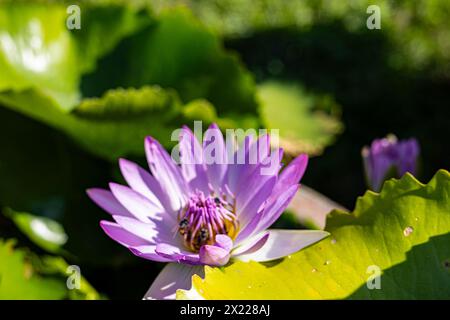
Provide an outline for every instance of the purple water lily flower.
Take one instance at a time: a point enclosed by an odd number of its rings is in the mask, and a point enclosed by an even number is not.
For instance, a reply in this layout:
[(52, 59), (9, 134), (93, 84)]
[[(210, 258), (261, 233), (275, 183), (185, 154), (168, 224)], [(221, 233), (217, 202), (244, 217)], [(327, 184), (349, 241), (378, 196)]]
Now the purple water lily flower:
[(388, 135), (386, 138), (374, 140), (369, 148), (367, 146), (363, 148), (362, 153), (367, 180), (369, 187), (375, 191), (379, 191), (383, 183), (386, 179), (394, 177), (399, 178), (408, 172), (414, 175), (417, 173), (417, 160), (420, 152), (420, 148), (417, 140), (413, 138), (399, 141), (394, 135)]
[[(215, 124), (207, 130), (202, 146), (187, 126), (181, 129), (179, 148), (181, 157), (181, 166), (177, 165), (163, 147), (152, 137), (145, 138), (145, 150), (151, 174), (134, 163), (124, 159), (119, 161), (121, 171), (129, 186), (110, 183), (110, 190), (90, 189), (86, 192), (96, 204), (112, 215), (115, 222), (101, 221), (101, 227), (113, 239), (127, 248), (137, 256), (154, 261), (169, 262), (154, 282), (147, 293), (146, 298), (159, 299), (174, 298), (175, 289), (190, 289), (192, 274), (203, 276), (203, 265), (223, 266), (233, 259), (245, 261), (268, 261), (284, 257), (326, 237), (328, 233), (323, 231), (303, 230), (267, 230), (283, 212), (299, 188), (299, 182), (305, 171), (308, 160), (307, 155), (301, 155), (295, 159), (279, 174), (282, 149), (270, 150), (269, 135), (264, 135), (256, 139), (248, 135), (239, 147), (245, 151), (245, 159), (249, 159), (254, 150), (268, 150), (256, 157), (256, 162), (239, 164), (228, 159), (223, 135)], [(205, 161), (211, 143), (215, 143), (215, 163)], [(231, 159), (236, 160), (239, 150), (233, 151)], [(273, 163), (277, 164), (268, 168), (267, 163)]]

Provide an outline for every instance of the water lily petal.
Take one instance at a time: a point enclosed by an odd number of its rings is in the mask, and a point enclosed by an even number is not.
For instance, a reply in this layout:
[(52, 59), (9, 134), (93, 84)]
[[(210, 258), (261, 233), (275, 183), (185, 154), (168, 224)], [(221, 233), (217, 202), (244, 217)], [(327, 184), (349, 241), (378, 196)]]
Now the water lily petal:
[(263, 203), (267, 201), (273, 193), (273, 190), (277, 183), (277, 175), (280, 168), (280, 159), (282, 159), (283, 151), (282, 149), (276, 149), (266, 158), (266, 162), (260, 163), (252, 169), (248, 169), (252, 172), (240, 182), (241, 187), (238, 190), (236, 201), (236, 211), (238, 211), (241, 228), (244, 228), (250, 222), (261, 207)]
[(245, 138), (231, 157), (228, 161), (229, 165), (228, 166), (227, 175), (225, 179), (228, 186), (233, 193), (236, 194), (240, 186), (241, 179), (245, 178), (251, 171), (255, 165), (250, 163), (246, 159), (248, 158), (247, 154), (254, 137), (250, 136), (250, 135), (245, 137)]
[(400, 176), (401, 176), (407, 172), (409, 172), (414, 175), (416, 175), (417, 167), (417, 159), (420, 153), (420, 147), (417, 140), (413, 138), (400, 142), (399, 146), (399, 158), (397, 164)]
[(162, 191), (160, 186), (154, 177), (150, 175), (150, 173), (135, 163), (125, 159), (119, 159), (119, 165), (123, 176), (127, 182), (130, 187), (134, 190), (140, 193), (149, 199), (153, 203), (167, 210), (172, 209), (168, 205), (168, 199), (166, 194)]
[(272, 194), (276, 197), (279, 193), (283, 191), (287, 188), (295, 184), (298, 184), (303, 176), (305, 171), (308, 164), (308, 156), (305, 154), (301, 154), (289, 163), (289, 165), (280, 173), (279, 178), (275, 187)]
[(270, 145), (270, 135), (266, 134), (259, 136), (250, 146), (248, 151), (248, 155), (246, 156), (246, 160), (248, 160), (248, 163), (260, 163), (269, 156), (271, 152)]
[[(112, 214), (117, 223), (102, 223), (102, 227), (109, 236), (128, 248), (135, 254), (144, 258), (157, 261), (170, 261), (193, 265), (203, 264), (218, 266), (228, 263), (231, 253), (243, 259), (257, 255), (261, 259), (274, 259), (280, 254), (293, 249), (284, 237), (273, 236), (278, 242), (289, 244), (274, 254), (270, 245), (271, 233), (264, 232), (284, 211), (299, 187), (298, 182), (305, 170), (307, 162), (307, 156), (301, 156), (295, 160), (279, 175), (283, 149), (270, 150), (270, 135), (262, 135), (255, 140), (251, 133), (244, 137), (237, 152), (234, 146), (225, 145), (224, 138), (217, 125), (213, 124), (208, 130), (213, 130), (214, 134), (206, 134), (202, 145), (187, 126), (181, 129), (180, 139), (181, 168), (177, 166), (167, 152), (152, 136), (145, 139), (145, 149), (151, 174), (136, 164), (124, 159), (118, 160), (123, 175), (130, 187), (112, 183), (110, 185), (111, 192), (104, 190), (91, 190), (87, 193), (101, 206)], [(198, 254), (187, 249), (182, 236), (197, 237), (200, 233), (202, 237), (217, 234), (214, 245), (202, 245)], [(239, 230), (237, 237), (233, 240), (224, 233), (224, 220), (230, 220)], [(213, 156), (218, 163), (211, 163)]]
[(212, 266), (222, 266), (229, 262), (230, 255), (230, 251), (225, 249), (218, 246), (208, 245), (203, 245), (200, 249), (199, 255), (200, 257), (200, 263)]
[(163, 257), (156, 253), (156, 245), (150, 245), (146, 244), (148, 245), (143, 245), (139, 246), (129, 247), (129, 249), (132, 253), (138, 257), (153, 261), (160, 262), (171, 262), (174, 260), (167, 258)]
[(271, 152), (270, 145), (270, 135), (264, 134), (254, 141), (253, 136), (249, 135), (245, 137), (244, 141), (240, 144), (238, 149), (231, 158), (230, 164), (228, 169), (227, 180), (228, 185), (234, 194), (239, 194), (239, 189), (243, 184), (242, 182), (244, 181), (257, 169), (263, 168), (272, 163), (278, 163), (270, 170), (266, 169), (264, 174), (273, 175), (277, 173), (279, 169), (278, 165), (282, 158), (282, 149), (278, 149)]
[(247, 223), (246, 227), (241, 228), (234, 242), (236, 246), (242, 244), (245, 240), (250, 238), (254, 235), (259, 233), (259, 231), (263, 231), (257, 226), (260, 224), (260, 220), (264, 217), (263, 216), (262, 212), (258, 212), (258, 213), (254, 215), (251, 221)]
[(215, 245), (220, 247), (224, 249), (225, 250), (229, 251), (231, 250), (233, 246), (233, 242), (231, 238), (229, 236), (222, 234), (218, 234), (217, 236), (216, 234), (215, 241), (216, 241)]
[(294, 253), (305, 247), (306, 247), (328, 236), (329, 232), (314, 230), (277, 230), (268, 230), (269, 236), (265, 244), (260, 248), (252, 253), (239, 255), (236, 258), (243, 261), (247, 261), (251, 260), (256, 261), (268, 261), (278, 259)]
[[(261, 176), (257, 169), (250, 177), (249, 177), (244, 189), (238, 196), (236, 202), (236, 209), (241, 228), (245, 228), (245, 227), (253, 218), (257, 214), (258, 210), (262, 205), (270, 196), (275, 185), (277, 180), (277, 176)], [(246, 199), (240, 195), (245, 194)]]
[(179, 245), (178, 238), (173, 237), (170, 232), (166, 227), (157, 222), (150, 221), (144, 222), (131, 218), (120, 216), (112, 216), (119, 225), (132, 234), (145, 240), (150, 244), (155, 244), (161, 242), (167, 242), (172, 243), (175, 245)]
[(195, 274), (204, 277), (204, 271), (202, 266), (191, 266), (183, 264), (173, 263), (167, 264), (154, 281), (145, 295), (143, 299), (166, 299), (171, 300), (176, 298), (176, 290), (180, 289), (187, 290), (191, 289), (192, 277)]
[(198, 140), (193, 133), (188, 127), (184, 126), (181, 130), (179, 139), (181, 168), (181, 171), (184, 178), (190, 186), (191, 190), (200, 190), (206, 193), (209, 193), (208, 180), (206, 170), (206, 168), (203, 157), (203, 150)]
[[(148, 198), (128, 187), (114, 183), (110, 183), (109, 185), (112, 192), (115, 198), (130, 212), (138, 219), (145, 222), (151, 218), (153, 220), (163, 220), (163, 209), (149, 200)], [(168, 215), (167, 215), (167, 219), (175, 219)]]
[(156, 140), (151, 137), (147, 137), (145, 140), (145, 149), (148, 163), (152, 174), (160, 184), (162, 189), (170, 198), (172, 210), (176, 211), (180, 209), (186, 202), (189, 189), (182, 175), (180, 170), (167, 152)]
[(169, 259), (175, 262), (190, 264), (199, 264), (199, 254), (193, 253), (192, 252), (180, 249), (180, 247), (166, 243), (159, 243), (156, 247), (155, 252), (161, 256), (165, 258)]
[(299, 185), (293, 185), (275, 199), (270, 203), (265, 205), (263, 211), (256, 214), (253, 217), (240, 231), (238, 235), (235, 240), (235, 244), (238, 245), (242, 243), (245, 240), (265, 230), (271, 226), (279, 217), (289, 204), (296, 193), (298, 189)]
[(217, 124), (213, 123), (204, 134), (203, 147), (203, 158), (206, 162), (206, 167), (207, 175), (208, 179), (216, 193), (219, 194), (220, 190), (223, 186), (224, 179), (226, 175), (228, 165), (227, 164), (227, 152), (224, 140), (222, 133)]
[[(251, 234), (251, 235), (256, 234), (270, 227), (280, 216), (285, 210), (295, 195), (299, 188), (299, 184), (296, 184), (291, 186), (270, 203), (266, 205), (256, 226)], [(250, 228), (254, 226), (252, 225)]]
[(100, 207), (104, 210), (112, 215), (120, 215), (124, 216), (133, 217), (135, 216), (129, 212), (114, 196), (111, 191), (103, 189), (97, 188), (91, 188), (86, 191), (89, 197)]
[(239, 255), (252, 253), (260, 249), (266, 242), (269, 236), (269, 233), (270, 232), (266, 231), (247, 239), (232, 251), (232, 256), (238, 258)]
[(115, 223), (108, 221), (100, 221), (100, 225), (107, 235), (124, 246), (127, 247), (145, 245), (149, 243), (145, 240), (129, 232), (119, 225)]

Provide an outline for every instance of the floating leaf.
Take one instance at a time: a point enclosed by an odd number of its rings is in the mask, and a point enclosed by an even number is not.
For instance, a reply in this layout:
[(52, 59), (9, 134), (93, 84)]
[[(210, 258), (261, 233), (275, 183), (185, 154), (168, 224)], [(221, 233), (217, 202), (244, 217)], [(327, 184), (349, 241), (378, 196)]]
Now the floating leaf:
[[(448, 265), (450, 254), (450, 173), (441, 169), (427, 185), (422, 184), (409, 174), (398, 180), (391, 180), (385, 183), (381, 193), (368, 192), (358, 200), (354, 212), (350, 214), (335, 210), (328, 219), (326, 229), (330, 233), (330, 237), (285, 259), (279, 263), (269, 266), (254, 262), (246, 263), (238, 262), (222, 269), (207, 267), (205, 279), (194, 276), (192, 291), (178, 291), (178, 298), (189, 298), (196, 294), (208, 299), (339, 299), (343, 298), (356, 299), (448, 299), (450, 295), (450, 273)], [(378, 268), (382, 272), (379, 289), (368, 285)]]
[[(71, 113), (62, 112), (55, 107), (48, 98), (34, 91), (28, 91), (20, 93), (9, 92), (0, 94), (0, 102), (31, 117), (46, 123), (66, 133), (91, 152), (107, 159), (115, 160), (119, 157), (126, 155), (143, 155), (143, 141), (145, 136), (150, 135), (170, 146), (175, 143), (170, 140), (172, 132), (183, 124), (190, 122), (189, 112), (185, 113), (184, 109), (176, 93), (172, 90), (164, 90), (157, 86), (138, 88), (110, 90), (101, 98), (89, 98), (85, 100)], [(197, 113), (197, 120), (204, 120), (207, 124), (211, 119), (211, 110), (207, 113)], [(193, 101), (190, 105), (198, 103), (204, 104), (200, 101)], [(29, 103), (34, 108), (28, 108)], [(203, 119), (204, 115), (208, 119)]]
[[(188, 11), (183, 9), (169, 10), (155, 20), (148, 12), (138, 10), (138, 6), (115, 4), (111, 6), (87, 2), (80, 5), (83, 16), (81, 30), (68, 30), (65, 24), (67, 16), (66, 7), (60, 4), (52, 4), (48, 6), (33, 2), (30, 6), (16, 5), (8, 2), (0, 7), (0, 14), (9, 17), (0, 30), (0, 68), (6, 71), (0, 77), (0, 104), (47, 124), (66, 133), (91, 152), (107, 159), (115, 159), (121, 155), (143, 155), (142, 140), (146, 135), (150, 135), (170, 146), (174, 144), (169, 140), (173, 130), (194, 120), (202, 120), (207, 124), (214, 120), (225, 127), (259, 127), (254, 82), (237, 58), (223, 49), (218, 38), (197, 21)], [(27, 57), (27, 52), (31, 52), (34, 62), (27, 67), (26, 62), (13, 60), (19, 57)], [(33, 72), (39, 57), (48, 62), (39, 72)], [(55, 58), (48, 51), (52, 48), (61, 46), (61, 50), (55, 49)], [(114, 50), (98, 63), (97, 59)], [(34, 40), (38, 48), (30, 48)]]
[[(55, 107), (68, 111), (76, 105), (80, 98), (79, 85), (82, 74), (93, 69), (97, 58), (112, 49), (119, 40), (138, 29), (145, 23), (137, 13), (137, 9), (130, 6), (93, 6), (90, 2), (81, 6), (83, 17), (81, 29), (69, 30), (66, 25), (67, 13), (67, 6), (61, 3), (49, 3), (45, 5), (37, 2), (25, 3), (18, 3), (14, 1), (7, 1), (0, 4), (0, 73), (0, 91), (10, 90), (19, 91), (34, 89), (55, 102)], [(28, 103), (27, 108), (34, 107)]]
[(150, 115), (157, 116), (163, 121), (172, 118), (180, 113), (181, 105), (178, 95), (174, 90), (164, 90), (157, 86), (153, 87), (144, 87), (140, 89), (135, 89), (131, 88), (126, 90), (121, 88), (107, 91), (103, 97), (99, 98), (85, 98), (73, 112), (81, 118), (94, 119), (101, 121), (115, 120), (116, 121), (126, 121), (132, 119)]
[[(311, 155), (316, 155), (321, 153), (324, 147), (332, 143), (335, 135), (339, 133), (342, 129), (341, 125), (336, 118), (328, 113), (335, 113), (338, 107), (330, 97), (320, 97), (307, 94), (298, 86), (284, 84), (279, 82), (269, 81), (258, 86), (258, 95), (261, 105), (261, 112), (263, 120), (263, 124), (270, 129), (279, 129), (280, 139), (280, 144), (289, 154), (294, 155), (301, 153), (307, 153)], [(279, 112), (282, 106), (284, 112)]]
[(86, 94), (92, 96), (98, 96), (110, 88), (121, 87), (138, 87), (157, 84), (163, 87), (176, 89), (184, 103), (201, 98), (208, 100), (215, 106), (220, 116), (233, 114), (237, 117), (243, 114), (249, 114), (255, 116), (257, 111), (257, 103), (255, 97), (255, 86), (251, 75), (241, 64), (236, 55), (231, 54), (223, 49), (220, 40), (196, 19), (189, 11), (182, 8), (177, 8), (163, 11), (154, 24), (137, 33), (125, 40), (116, 48), (112, 54), (104, 58), (99, 64), (95, 72), (84, 79), (83, 87)]
[(29, 251), (22, 249), (15, 249), (15, 240), (6, 240), (0, 239), (0, 299), (18, 299), (22, 300), (35, 299), (51, 300), (68, 299), (100, 299), (101, 297), (89, 283), (80, 275), (79, 281), (80, 287), (78, 288), (69, 289), (67, 285), (67, 278), (71, 275), (69, 266), (62, 258), (49, 256), (39, 257)]
[[(75, 284), (75, 281), (79, 281), (79, 288), (75, 287), (67, 290), (67, 298), (73, 300), (97, 300), (105, 298), (97, 292), (93, 286), (82, 276), (82, 270), (79, 266), (75, 265), (69, 265), (64, 259), (60, 257), (50, 256), (46, 256), (39, 258), (40, 265), (39, 267), (44, 273), (58, 275), (62, 276), (67, 288), (67, 282)], [(76, 272), (80, 272), (79, 279), (75, 280), (72, 283), (69, 278), (72, 276), (78, 276)]]
[(66, 294), (66, 288), (64, 282), (58, 281), (57, 279), (44, 277), (36, 273), (32, 263), (26, 260), (26, 255), (24, 251), (14, 249), (14, 241), (4, 241), (0, 239), (0, 299), (62, 299)]
[(22, 233), (23, 233), (38, 246), (47, 251), (53, 253), (62, 253), (61, 247), (66, 243), (68, 238), (62, 226), (56, 221), (46, 217), (42, 217), (23, 212), (17, 212), (8, 208), (4, 211), (6, 216), (13, 220)]

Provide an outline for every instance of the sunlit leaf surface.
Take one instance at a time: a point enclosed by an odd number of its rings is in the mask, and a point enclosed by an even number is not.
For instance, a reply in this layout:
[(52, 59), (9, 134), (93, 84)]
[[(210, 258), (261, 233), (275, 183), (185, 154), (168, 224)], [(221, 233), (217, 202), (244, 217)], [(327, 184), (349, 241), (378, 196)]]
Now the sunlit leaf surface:
[[(207, 267), (205, 279), (194, 276), (192, 291), (178, 291), (178, 298), (189, 298), (195, 293), (207, 299), (412, 299), (448, 299), (450, 295), (450, 273), (449, 268), (450, 246), (450, 201), (450, 173), (441, 169), (428, 184), (424, 185), (408, 174), (401, 179), (386, 182), (380, 194), (368, 192), (358, 200), (355, 209), (351, 214), (335, 210), (328, 219), (326, 229), (330, 233), (330, 237), (285, 259), (279, 263), (271, 265), (263, 265), (255, 262), (247, 263), (236, 263), (222, 269)], [(377, 275), (376, 270), (382, 272), (378, 288), (377, 284), (372, 277)]]

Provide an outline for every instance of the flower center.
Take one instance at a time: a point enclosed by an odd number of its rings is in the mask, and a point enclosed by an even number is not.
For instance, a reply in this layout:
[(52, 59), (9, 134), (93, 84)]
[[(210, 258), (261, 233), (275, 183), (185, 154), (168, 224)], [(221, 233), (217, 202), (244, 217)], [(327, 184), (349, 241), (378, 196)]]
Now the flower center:
[(222, 196), (212, 195), (205, 196), (203, 192), (197, 191), (191, 195), (187, 204), (180, 212), (178, 216), (178, 231), (183, 238), (186, 247), (197, 253), (203, 245), (208, 244), (212, 245), (215, 241), (216, 234), (224, 234), (233, 239), (237, 234), (239, 225), (234, 210), (234, 206), (227, 202), (227, 197), (224, 193)]

